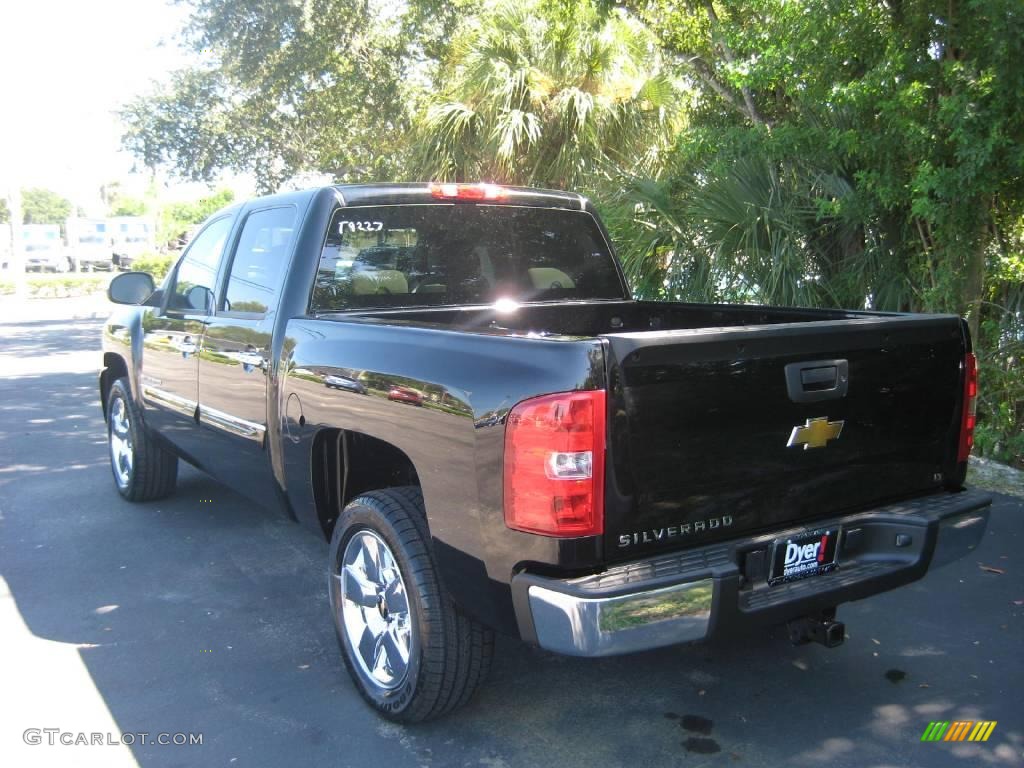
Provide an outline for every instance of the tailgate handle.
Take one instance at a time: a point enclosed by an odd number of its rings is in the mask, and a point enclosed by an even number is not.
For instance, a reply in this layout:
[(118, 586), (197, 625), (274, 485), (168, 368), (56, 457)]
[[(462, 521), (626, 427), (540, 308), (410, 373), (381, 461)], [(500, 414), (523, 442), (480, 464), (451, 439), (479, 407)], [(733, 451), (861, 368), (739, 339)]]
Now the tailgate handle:
[(793, 402), (803, 403), (844, 398), (847, 393), (849, 379), (848, 370), (848, 361), (844, 359), (837, 360), (819, 360), (788, 364), (784, 367), (788, 394)]

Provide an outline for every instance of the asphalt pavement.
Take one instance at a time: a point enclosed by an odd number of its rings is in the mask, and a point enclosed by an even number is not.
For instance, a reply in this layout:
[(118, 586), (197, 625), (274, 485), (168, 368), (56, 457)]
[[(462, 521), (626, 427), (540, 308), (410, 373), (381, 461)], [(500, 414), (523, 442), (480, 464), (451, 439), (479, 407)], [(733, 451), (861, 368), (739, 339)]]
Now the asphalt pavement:
[[(903, 589), (839, 608), (849, 636), (840, 649), (790, 645), (781, 629), (713, 647), (689, 646), (596, 661), (559, 657), (501, 638), (491, 678), (470, 707), (444, 721), (408, 728), (384, 722), (364, 707), (341, 663), (327, 606), (325, 542), (183, 465), (174, 497), (138, 506), (120, 500), (111, 478), (96, 383), (101, 308), (54, 302), (25, 309), (0, 303), (0, 766), (70, 765), (207, 766), (480, 766), (484, 768), (632, 766), (1024, 766), (1024, 505), (1017, 497), (997, 496), (985, 542), (974, 554)], [(922, 733), (931, 720), (998, 721), (985, 743), (922, 743)], [(150, 744), (161, 734), (202, 734), (202, 744)], [(134, 745), (110, 745), (108, 734), (133, 734)], [(104, 736), (102, 744), (82, 744), (78, 732)]]

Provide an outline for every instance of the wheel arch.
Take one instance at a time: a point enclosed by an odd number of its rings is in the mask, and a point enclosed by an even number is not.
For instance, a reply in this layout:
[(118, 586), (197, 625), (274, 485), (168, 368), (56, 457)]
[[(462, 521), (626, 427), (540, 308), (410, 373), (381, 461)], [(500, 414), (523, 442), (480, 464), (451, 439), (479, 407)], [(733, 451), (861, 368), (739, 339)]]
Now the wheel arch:
[[(101, 401), (101, 406), (105, 419), (107, 415), (107, 403), (111, 387), (118, 378), (128, 378), (128, 364), (120, 354), (106, 351), (103, 355), (103, 368), (100, 373), (99, 380), (99, 385)], [(129, 389), (132, 386), (129, 381)]]
[[(336, 520), (346, 505), (361, 494), (369, 491), (406, 486), (422, 487), (414, 462), (402, 449), (382, 439), (358, 431), (326, 428), (318, 431), (312, 441), (310, 461), (312, 487), (317, 516), (324, 538), (330, 540)], [(424, 523), (430, 525), (425, 515)]]

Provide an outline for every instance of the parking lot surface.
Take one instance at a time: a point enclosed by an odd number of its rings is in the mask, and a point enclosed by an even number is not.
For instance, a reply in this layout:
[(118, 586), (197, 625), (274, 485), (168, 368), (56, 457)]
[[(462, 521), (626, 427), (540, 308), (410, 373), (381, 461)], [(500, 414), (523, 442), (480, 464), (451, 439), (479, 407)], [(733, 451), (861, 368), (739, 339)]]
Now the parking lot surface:
[[(339, 659), (326, 597), (326, 544), (309, 532), (253, 504), (183, 464), (176, 495), (160, 502), (132, 506), (119, 498), (111, 479), (96, 383), (100, 323), (91, 312), (67, 312), (54, 302), (52, 310), (19, 313), (0, 305), (0, 751), (0, 765), (279, 766), (560, 766), (1007, 766), (1024, 765), (1024, 510), (1020, 499), (997, 495), (985, 543), (972, 555), (903, 589), (840, 608), (849, 638), (839, 649), (790, 645), (781, 629), (713, 647), (680, 647), (597, 661), (562, 658), (501, 638), (491, 678), (469, 708), (444, 721), (408, 728), (381, 721), (362, 704)], [(26, 744), (25, 730), (48, 728), (70, 733), (202, 734), (202, 744), (64, 745)], [(985, 743), (921, 743), (922, 732), (934, 720), (998, 721)]]

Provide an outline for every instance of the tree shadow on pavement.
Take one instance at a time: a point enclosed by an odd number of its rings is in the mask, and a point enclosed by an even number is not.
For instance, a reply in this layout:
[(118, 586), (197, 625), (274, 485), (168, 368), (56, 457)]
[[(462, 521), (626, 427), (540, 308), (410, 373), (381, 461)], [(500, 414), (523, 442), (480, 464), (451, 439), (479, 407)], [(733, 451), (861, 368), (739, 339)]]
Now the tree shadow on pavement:
[[(406, 728), (379, 719), (364, 706), (343, 670), (328, 609), (324, 541), (183, 465), (175, 496), (139, 506), (121, 501), (110, 476), (94, 374), (64, 373), (0, 380), (0, 571), (29, 630), (38, 637), (76, 645), (95, 687), (123, 732), (203, 732), (202, 747), (134, 746), (131, 752), (140, 765), (293, 765), (326, 762), (347, 765), (597, 766), (804, 765), (998, 766), (1019, 764), (1024, 737), (1020, 646), (1024, 521), (1019, 501), (1000, 498), (984, 545), (972, 556), (904, 589), (840, 609), (850, 637), (840, 649), (789, 646), (782, 632), (764, 633), (710, 647), (692, 645), (597, 661), (559, 657), (501, 638), (491, 678), (469, 708), (441, 722)], [(920, 737), (930, 719), (989, 719), (1001, 723), (985, 744), (921, 744)], [(63, 331), (40, 323), (37, 350), (64, 349), (68, 338)], [(1000, 564), (1002, 576), (978, 569), (978, 562)], [(11, 723), (17, 729), (61, 723)]]

